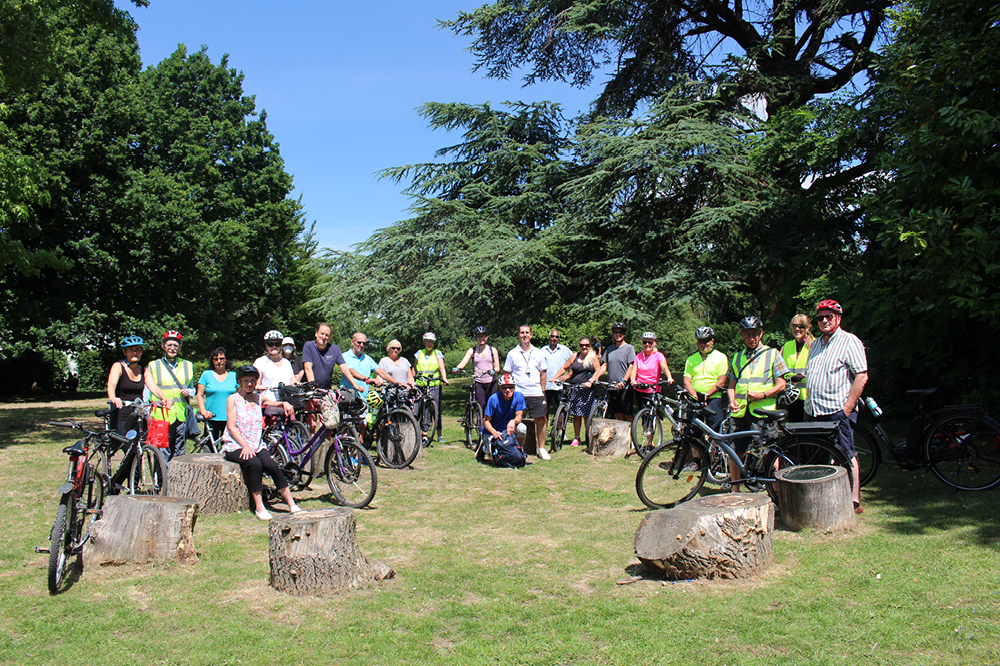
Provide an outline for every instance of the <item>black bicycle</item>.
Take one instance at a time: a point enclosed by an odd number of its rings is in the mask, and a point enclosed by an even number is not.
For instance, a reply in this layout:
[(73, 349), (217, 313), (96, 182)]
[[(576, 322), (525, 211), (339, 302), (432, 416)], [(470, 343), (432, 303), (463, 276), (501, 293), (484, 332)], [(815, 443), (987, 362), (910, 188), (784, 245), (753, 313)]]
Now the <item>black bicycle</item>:
[[(777, 497), (772, 487), (777, 470), (796, 465), (833, 465), (846, 468), (850, 482), (850, 461), (835, 444), (837, 424), (830, 422), (800, 423), (789, 424), (784, 422), (787, 411), (756, 409), (755, 413), (763, 417), (762, 429), (723, 434), (714, 431), (700, 419), (710, 409), (682, 392), (677, 415), (680, 436), (659, 446), (643, 460), (636, 475), (636, 490), (640, 500), (651, 509), (670, 508), (695, 496), (707, 480), (725, 491), (740, 486), (754, 493), (764, 488), (777, 505)], [(730, 466), (740, 471), (741, 479), (720, 479), (709, 471), (714, 465), (708, 446), (711, 440), (728, 459)], [(742, 462), (732, 446), (734, 440), (748, 437), (751, 441)]]
[(424, 372), (417, 372), (415, 376), (415, 399), (413, 405), (413, 412), (417, 420), (425, 443), (433, 442), (436, 429), (438, 437), (442, 434), (437, 428), (437, 407), (431, 394), (431, 388), (441, 385), (440, 375), (436, 373)]
[[(479, 449), (484, 416), (482, 407), (475, 398), (476, 382), (478, 375), (472, 375), (463, 369), (455, 368), (451, 369), (453, 374), (461, 376), (472, 376), (473, 380), (467, 388), (468, 394), (463, 415), (459, 422), (464, 430), (465, 444), (468, 449), (478, 452)], [(491, 369), (486, 374), (491, 377), (495, 374)], [(487, 391), (488, 396), (491, 391)]]
[(374, 387), (369, 387), (369, 391), (378, 391), (381, 403), (366, 433), (364, 444), (369, 447), (374, 440), (379, 463), (387, 468), (400, 469), (411, 465), (419, 453), (421, 446), (421, 434), (420, 427), (409, 406), (407, 390), (395, 384), (385, 384), (380, 391)]
[(674, 387), (670, 391), (675, 395), (684, 388), (674, 383), (665, 381), (660, 381), (654, 384), (637, 383), (633, 385), (637, 389), (655, 389), (652, 393), (635, 393), (647, 400), (647, 405), (637, 411), (632, 421), (631, 434), (632, 443), (636, 452), (645, 457), (664, 441), (664, 420), (668, 425), (667, 437), (671, 439), (679, 435), (679, 429), (672, 415), (673, 409), (679, 406), (678, 400), (667, 397), (666, 393), (654, 391), (659, 387)]

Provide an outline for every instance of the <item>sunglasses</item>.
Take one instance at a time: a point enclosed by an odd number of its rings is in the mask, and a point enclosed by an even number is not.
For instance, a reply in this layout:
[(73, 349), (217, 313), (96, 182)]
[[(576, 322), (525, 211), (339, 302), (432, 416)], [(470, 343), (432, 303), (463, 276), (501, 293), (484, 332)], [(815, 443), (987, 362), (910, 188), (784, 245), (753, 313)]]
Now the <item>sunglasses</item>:
[(401, 347), (388, 347), (389, 351), (400, 351), (401, 349)]
[(654, 344), (655, 342), (655, 340), (651, 340), (647, 339), (642, 341), (643, 344)]
[(586, 344), (581, 343), (579, 346), (581, 348), (589, 348), (590, 346), (590, 344)]
[(793, 323), (792, 328), (797, 329), (806, 329), (807, 327), (806, 325), (800, 324), (794, 324)]
[(367, 341), (362, 341), (358, 342), (356, 341), (351, 343), (362, 347), (367, 345)]
[(817, 320), (821, 322), (826, 321), (831, 321), (834, 319), (836, 315), (832, 314), (828, 314), (824, 315), (821, 315), (817, 316)]
[(265, 345), (267, 348), (280, 347), (281, 347), (281, 343), (279, 342), (266, 342)]
[(226, 357), (216, 357), (212, 359), (214, 363), (215, 362), (223, 362), (227, 360)]

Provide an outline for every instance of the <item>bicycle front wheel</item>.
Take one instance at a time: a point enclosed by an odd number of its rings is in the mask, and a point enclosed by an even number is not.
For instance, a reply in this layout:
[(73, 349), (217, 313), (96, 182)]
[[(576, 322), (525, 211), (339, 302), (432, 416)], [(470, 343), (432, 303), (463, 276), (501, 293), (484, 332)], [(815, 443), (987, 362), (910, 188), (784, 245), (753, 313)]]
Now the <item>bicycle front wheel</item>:
[(863, 487), (873, 479), (881, 463), (881, 452), (877, 441), (872, 433), (867, 428), (853, 421), (851, 426), (854, 430), (854, 443), (859, 469), (859, 487)]
[(75, 504), (75, 493), (71, 491), (62, 497), (51, 533), (48, 570), (48, 587), (51, 594), (57, 594), (62, 585), (69, 568), (71, 541), (70, 536), (71, 513)]
[(483, 425), (483, 416), (482, 407), (477, 403), (470, 403), (467, 408), (464, 430), (466, 447), (471, 450), (475, 451), (478, 447), (479, 442)]
[(986, 490), (1000, 485), (1000, 424), (989, 416), (970, 413), (947, 417), (936, 426), (930, 426), (924, 440), (924, 455), (932, 471), (942, 482), (959, 490)]
[(331, 491), (341, 505), (353, 508), (364, 508), (373, 500), (377, 487), (377, 474), (373, 463), (368, 453), (354, 440), (340, 435), (331, 445), (325, 463), (327, 478)]
[(653, 407), (645, 407), (636, 414), (632, 422), (631, 435), (633, 446), (636, 452), (645, 458), (649, 453), (663, 443), (663, 432), (662, 423)]
[(411, 465), (419, 452), (421, 442), (419, 426), (409, 410), (397, 409), (390, 412), (386, 421), (379, 432), (378, 449), (379, 462), (387, 467), (395, 469), (400, 469)]
[(144, 443), (133, 460), (129, 480), (129, 495), (165, 495), (167, 484), (167, 464), (160, 449)]
[(586, 420), (586, 435), (588, 446), (590, 443), (590, 435), (592, 424), (594, 419), (601, 419), (605, 418), (608, 404), (605, 398), (596, 400)]
[(648, 507), (654, 509), (670, 508), (693, 497), (701, 488), (705, 481), (708, 453), (697, 441), (684, 438), (680, 438), (666, 442), (652, 451), (642, 462), (636, 475), (636, 489), (639, 499)]
[(557, 409), (553, 423), (551, 450), (555, 452), (561, 449), (564, 443), (566, 427), (569, 415), (569, 410), (568, 405), (561, 404)]

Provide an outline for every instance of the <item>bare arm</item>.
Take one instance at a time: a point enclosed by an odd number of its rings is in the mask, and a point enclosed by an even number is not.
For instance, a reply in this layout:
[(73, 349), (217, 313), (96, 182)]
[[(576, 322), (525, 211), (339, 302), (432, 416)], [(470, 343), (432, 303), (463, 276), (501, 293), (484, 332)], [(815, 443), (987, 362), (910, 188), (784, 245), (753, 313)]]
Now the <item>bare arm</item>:
[(315, 382), (315, 377), (313, 369), (313, 362), (304, 362), (303, 367), (304, 373), (307, 381), (311, 382)]
[(493, 359), (493, 367), (494, 373), (499, 373), (501, 368), (500, 364), (498, 351), (495, 347), (491, 347), (492, 351)]
[(196, 398), (199, 411), (205, 419), (211, 419), (214, 415), (214, 414), (206, 410), (205, 401), (205, 385), (198, 383)]
[(122, 401), (116, 396), (116, 388), (122, 372), (122, 364), (119, 362), (115, 362), (110, 371), (107, 384), (107, 392), (108, 400), (112, 402), (117, 408), (122, 408)]
[(660, 367), (660, 371), (661, 375), (666, 375), (668, 382), (673, 383), (674, 381), (667, 362), (664, 355), (661, 359)]
[(353, 386), (356, 391), (362, 391), (361, 387), (357, 383), (354, 376), (354, 372), (348, 367), (346, 363), (343, 363), (338, 366), (341, 370), (342, 374), (349, 382)]
[(868, 378), (868, 371), (856, 374), (847, 399), (844, 406), (845, 415), (849, 416), (853, 412), (867, 382)]
[(460, 363), (456, 367), (459, 369), (464, 369), (467, 364), (471, 358), (473, 354), (474, 348), (470, 348), (466, 353)]
[(560, 369), (559, 371), (553, 379), (554, 382), (559, 382), (563, 381), (564, 377), (567, 373), (569, 369), (576, 360), (578, 356), (578, 353), (574, 353)]

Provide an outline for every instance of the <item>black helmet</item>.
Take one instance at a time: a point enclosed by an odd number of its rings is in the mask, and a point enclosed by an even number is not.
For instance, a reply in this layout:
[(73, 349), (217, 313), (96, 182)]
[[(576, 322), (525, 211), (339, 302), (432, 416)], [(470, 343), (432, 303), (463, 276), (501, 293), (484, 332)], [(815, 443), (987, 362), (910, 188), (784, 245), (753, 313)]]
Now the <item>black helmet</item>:
[(611, 331), (619, 330), (626, 331), (627, 329), (626, 324), (622, 322), (615, 322), (610, 327)]
[(250, 364), (245, 365), (241, 366), (237, 369), (236, 374), (237, 379), (240, 379), (245, 376), (253, 375), (259, 378), (260, 374), (258, 369), (254, 366)]
[(483, 335), (487, 335), (488, 333), (487, 328), (484, 326), (477, 326), (473, 331), (474, 336)]
[(757, 317), (753, 315), (749, 315), (740, 320), (739, 325), (739, 330), (741, 331), (753, 329), (761, 329), (763, 328), (761, 320)]
[(714, 331), (711, 327), (707, 326), (699, 327), (695, 332), (695, 338), (698, 340), (709, 340), (714, 338)]

